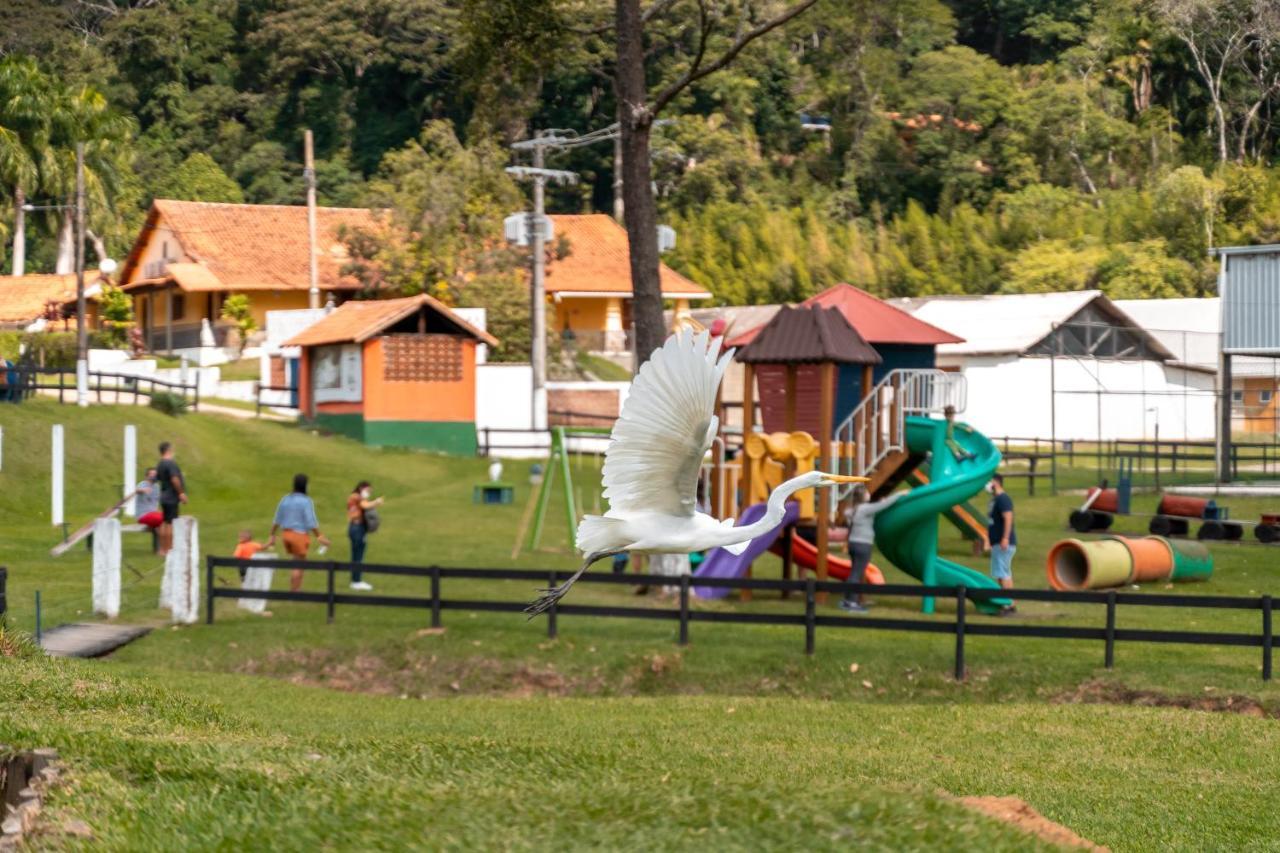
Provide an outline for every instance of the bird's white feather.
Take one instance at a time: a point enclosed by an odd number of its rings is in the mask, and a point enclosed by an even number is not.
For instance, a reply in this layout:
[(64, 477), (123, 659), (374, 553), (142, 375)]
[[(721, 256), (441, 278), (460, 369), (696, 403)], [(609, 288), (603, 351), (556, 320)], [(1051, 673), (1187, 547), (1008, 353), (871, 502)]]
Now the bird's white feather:
[(733, 353), (718, 358), (721, 342), (704, 331), (694, 335), (684, 331), (671, 337), (640, 369), (612, 432), (603, 467), (604, 497), (609, 501), (610, 513), (648, 512), (688, 517), (694, 514), (698, 471), (719, 427), (713, 411), (717, 390)]

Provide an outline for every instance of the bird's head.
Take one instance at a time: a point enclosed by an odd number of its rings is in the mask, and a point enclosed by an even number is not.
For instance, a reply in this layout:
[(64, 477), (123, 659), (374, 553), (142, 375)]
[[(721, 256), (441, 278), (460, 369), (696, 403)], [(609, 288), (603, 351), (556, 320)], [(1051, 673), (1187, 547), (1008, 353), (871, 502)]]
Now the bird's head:
[(866, 477), (842, 475), (815, 470), (802, 475), (806, 481), (803, 487), (826, 487), (845, 484), (866, 483), (870, 479)]

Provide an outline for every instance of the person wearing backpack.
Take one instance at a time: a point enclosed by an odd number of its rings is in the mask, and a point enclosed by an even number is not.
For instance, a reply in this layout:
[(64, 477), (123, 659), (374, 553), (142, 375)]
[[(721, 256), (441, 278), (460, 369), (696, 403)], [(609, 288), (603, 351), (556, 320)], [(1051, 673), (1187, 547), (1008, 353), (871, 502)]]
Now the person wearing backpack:
[[(355, 487), (347, 500), (348, 535), (351, 547), (351, 563), (362, 564), (367, 544), (367, 536), (377, 530), (380, 524), (377, 508), (383, 503), (383, 498), (372, 498), (371, 485), (368, 481), (361, 481)], [(350, 588), (356, 590), (369, 591), (373, 589), (372, 585), (363, 581), (361, 571), (357, 569), (352, 572)]]

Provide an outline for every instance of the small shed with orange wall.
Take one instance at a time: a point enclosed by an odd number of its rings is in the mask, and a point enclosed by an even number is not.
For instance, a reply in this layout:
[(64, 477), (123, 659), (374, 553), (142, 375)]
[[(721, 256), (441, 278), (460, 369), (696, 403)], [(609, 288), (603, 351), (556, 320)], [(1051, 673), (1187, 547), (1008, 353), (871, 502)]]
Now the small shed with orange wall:
[(475, 454), (477, 444), (475, 429), (476, 393), (476, 344), (498, 345), (498, 340), (463, 320), (442, 303), (426, 294), (399, 299), (347, 302), (284, 344), (301, 348), (299, 406), (304, 420), (373, 445), (411, 447), (456, 454)]

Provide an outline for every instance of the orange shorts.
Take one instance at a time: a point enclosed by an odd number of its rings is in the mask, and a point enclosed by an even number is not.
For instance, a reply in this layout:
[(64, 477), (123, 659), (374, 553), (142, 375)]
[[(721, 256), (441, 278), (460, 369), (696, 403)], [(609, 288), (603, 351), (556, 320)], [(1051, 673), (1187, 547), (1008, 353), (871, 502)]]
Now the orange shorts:
[(284, 530), (282, 536), (283, 543), (286, 552), (291, 556), (298, 559), (306, 559), (310, 544), (310, 538), (309, 534), (303, 532), (288, 530)]

